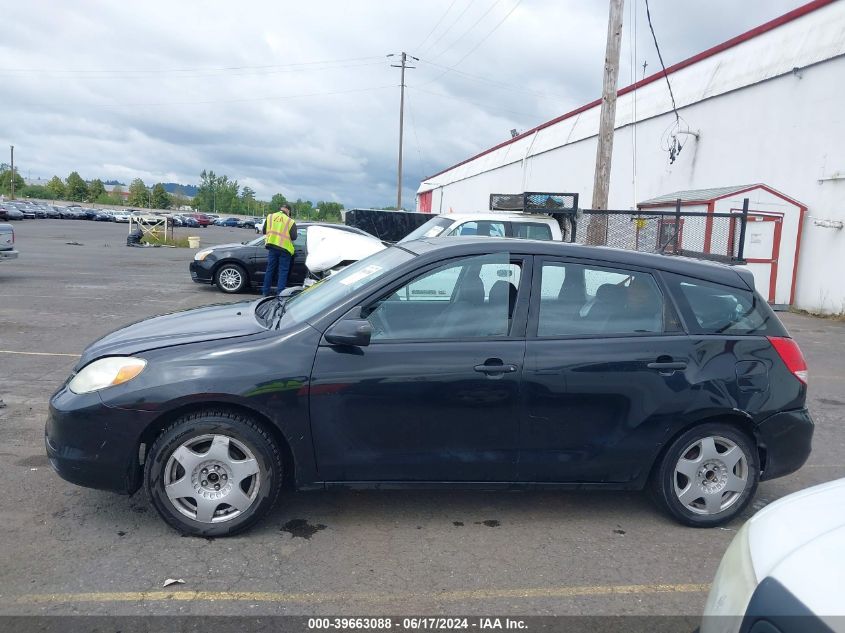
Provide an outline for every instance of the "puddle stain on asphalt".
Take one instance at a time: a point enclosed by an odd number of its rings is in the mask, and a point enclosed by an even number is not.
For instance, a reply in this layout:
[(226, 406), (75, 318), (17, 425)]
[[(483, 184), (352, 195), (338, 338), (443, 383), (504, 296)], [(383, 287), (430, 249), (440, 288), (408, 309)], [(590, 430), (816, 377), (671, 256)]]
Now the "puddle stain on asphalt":
[(819, 398), (818, 401), (822, 404), (834, 406), (845, 406), (845, 402), (839, 400), (833, 399), (823, 398)]
[(46, 455), (35, 455), (19, 460), (14, 465), (25, 467), (45, 467), (49, 465), (49, 461)]
[(453, 524), (453, 526), (458, 527), (462, 527), (464, 526), (464, 522), (460, 521), (454, 521)]
[(292, 519), (284, 524), (279, 531), (291, 533), (292, 538), (300, 538), (309, 539), (319, 531), (325, 530), (327, 526), (323, 524), (312, 525), (306, 519)]
[(491, 520), (487, 519), (489, 520), (480, 521), (476, 521), (475, 524), (478, 525), (482, 525), (493, 528), (494, 527), (498, 527), (501, 525), (500, 521), (496, 520)]

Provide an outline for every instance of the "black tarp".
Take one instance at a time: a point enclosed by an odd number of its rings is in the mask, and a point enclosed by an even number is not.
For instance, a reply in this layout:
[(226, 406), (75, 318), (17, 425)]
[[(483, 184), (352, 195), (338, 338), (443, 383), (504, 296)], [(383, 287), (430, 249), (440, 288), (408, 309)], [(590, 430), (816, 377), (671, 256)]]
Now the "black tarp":
[(366, 209), (352, 209), (345, 212), (345, 224), (365, 231), (385, 242), (397, 242), (417, 228), (435, 216), (429, 213), (424, 213)]

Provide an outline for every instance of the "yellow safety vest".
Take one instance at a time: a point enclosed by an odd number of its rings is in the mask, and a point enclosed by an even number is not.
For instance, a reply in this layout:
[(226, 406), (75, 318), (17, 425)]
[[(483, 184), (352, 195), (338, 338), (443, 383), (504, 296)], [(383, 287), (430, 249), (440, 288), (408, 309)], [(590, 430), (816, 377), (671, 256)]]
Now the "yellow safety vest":
[(266, 244), (282, 248), (293, 255), (296, 248), (290, 238), (290, 229), (294, 223), (293, 219), (281, 212), (271, 214), (267, 217)]

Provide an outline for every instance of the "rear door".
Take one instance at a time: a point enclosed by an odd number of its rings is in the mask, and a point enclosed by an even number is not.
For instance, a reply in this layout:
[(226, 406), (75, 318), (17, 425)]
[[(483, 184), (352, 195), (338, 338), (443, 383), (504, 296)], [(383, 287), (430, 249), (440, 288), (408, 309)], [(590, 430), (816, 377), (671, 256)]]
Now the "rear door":
[(694, 369), (688, 338), (683, 332), (658, 277), (649, 270), (561, 258), (535, 258), (524, 375), (525, 418), (521, 440), (520, 473), (521, 481), (591, 483), (626, 483), (641, 477), (665, 435), (690, 405), (693, 395), (687, 373)]

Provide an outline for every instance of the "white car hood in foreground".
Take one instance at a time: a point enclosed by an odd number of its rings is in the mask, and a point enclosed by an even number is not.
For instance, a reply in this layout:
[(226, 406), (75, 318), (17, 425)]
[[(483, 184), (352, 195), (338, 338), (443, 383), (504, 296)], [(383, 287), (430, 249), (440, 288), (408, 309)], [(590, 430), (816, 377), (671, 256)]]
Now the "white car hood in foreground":
[(792, 494), (773, 503), (754, 515), (748, 522), (749, 536), (748, 540), (752, 565), (758, 582), (769, 576), (776, 579), (814, 612), (825, 615), (845, 615), (845, 602), (842, 598), (841, 588), (845, 586), (845, 479), (840, 479)]
[(384, 249), (384, 244), (375, 237), (354, 233), (349, 231), (322, 226), (310, 226), (307, 233), (307, 255), (305, 265), (311, 271), (317, 273), (324, 272), (333, 268), (344, 261), (357, 261)]

